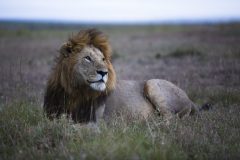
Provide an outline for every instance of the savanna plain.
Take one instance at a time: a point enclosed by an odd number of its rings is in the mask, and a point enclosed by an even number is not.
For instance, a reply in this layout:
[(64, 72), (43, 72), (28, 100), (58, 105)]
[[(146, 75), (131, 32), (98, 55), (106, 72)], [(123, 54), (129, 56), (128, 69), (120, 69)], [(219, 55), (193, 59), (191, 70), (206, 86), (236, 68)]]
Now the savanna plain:
[[(1, 22), (0, 27), (0, 159), (115, 159), (214, 159), (240, 159), (240, 31), (240, 23), (215, 24), (175, 25), (107, 26), (99, 26), (50, 24)], [(183, 118), (173, 117), (167, 125), (162, 117), (157, 115), (143, 121), (126, 119), (120, 115), (110, 122), (101, 121), (98, 127), (86, 127), (74, 123), (65, 117), (51, 121), (45, 117), (42, 107), (45, 86), (56, 56), (60, 47), (71, 35), (76, 33), (82, 28), (98, 28), (109, 36), (113, 51), (112, 60), (118, 79), (133, 80), (144, 80), (156, 78), (169, 80), (186, 91), (190, 98), (199, 106), (208, 102), (212, 106), (210, 110), (202, 112), (198, 115)]]

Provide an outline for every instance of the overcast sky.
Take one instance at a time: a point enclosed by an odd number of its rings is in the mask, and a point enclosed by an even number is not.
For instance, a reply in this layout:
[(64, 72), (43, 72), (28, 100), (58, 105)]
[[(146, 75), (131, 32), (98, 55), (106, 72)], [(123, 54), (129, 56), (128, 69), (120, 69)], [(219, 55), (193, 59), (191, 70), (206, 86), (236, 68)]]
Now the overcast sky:
[(5, 19), (38, 20), (73, 21), (80, 22), (78, 21), (93, 22), (145, 22), (168, 21), (191, 20), (197, 21), (200, 20), (228, 20), (235, 19), (240, 20), (240, 0), (164, 0), (100, 0), (0, 0), (0, 19)]

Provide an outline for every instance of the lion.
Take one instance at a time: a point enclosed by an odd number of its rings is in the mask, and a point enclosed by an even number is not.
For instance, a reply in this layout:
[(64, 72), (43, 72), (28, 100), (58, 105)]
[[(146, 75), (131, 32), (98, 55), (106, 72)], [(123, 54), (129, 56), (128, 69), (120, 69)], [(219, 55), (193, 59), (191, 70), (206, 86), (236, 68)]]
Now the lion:
[(69, 38), (67, 42), (63, 44), (59, 51), (60, 53), (56, 59), (56, 63), (48, 80), (44, 100), (44, 111), (50, 119), (61, 116), (64, 112), (76, 122), (84, 123), (85, 122), (96, 122), (102, 119), (107, 119), (121, 111), (125, 111), (122, 113), (127, 113), (134, 117), (148, 118), (155, 112), (157, 112), (164, 117), (172, 117), (175, 113), (181, 117), (195, 113), (199, 110), (193, 102), (189, 98), (185, 92), (172, 83), (168, 81), (160, 79), (153, 79), (145, 81), (137, 81), (117, 80), (115, 71), (111, 62), (111, 48), (107, 36), (101, 32), (95, 29), (87, 29), (81, 31), (77, 34)]

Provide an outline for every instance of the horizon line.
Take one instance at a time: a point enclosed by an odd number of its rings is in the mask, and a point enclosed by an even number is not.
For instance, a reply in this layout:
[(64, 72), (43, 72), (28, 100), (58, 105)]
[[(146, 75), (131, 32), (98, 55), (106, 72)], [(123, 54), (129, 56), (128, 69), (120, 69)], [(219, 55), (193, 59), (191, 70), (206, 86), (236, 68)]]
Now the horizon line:
[(235, 23), (240, 22), (240, 17), (236, 17), (232, 18), (228, 18), (224, 19), (220, 18), (212, 18), (192, 19), (188, 19), (162, 20), (153, 20), (133, 21), (118, 21), (90, 20), (77, 20), (51, 19), (34, 19), (14, 18), (0, 18), (0, 22), (13, 22), (32, 23), (40, 23), (59, 24), (108, 24), (112, 25), (117, 24), (115, 25), (124, 24), (134, 24), (138, 25), (145, 24), (169, 24), (189, 24), (214, 23)]

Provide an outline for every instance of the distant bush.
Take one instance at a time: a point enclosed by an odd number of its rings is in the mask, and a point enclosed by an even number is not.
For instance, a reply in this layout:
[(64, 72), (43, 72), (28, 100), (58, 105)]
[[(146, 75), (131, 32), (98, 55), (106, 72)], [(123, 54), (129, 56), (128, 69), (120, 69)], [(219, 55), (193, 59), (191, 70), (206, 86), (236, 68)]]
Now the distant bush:
[(202, 58), (203, 54), (203, 53), (197, 49), (195, 48), (189, 47), (191, 48), (186, 48), (182, 47), (184, 48), (178, 48), (173, 51), (170, 52), (166, 54), (161, 54), (163, 53), (158, 52), (155, 54), (155, 58), (158, 59), (166, 57), (170, 57), (181, 58), (188, 56), (199, 56), (197, 57), (201, 56)]
[(202, 52), (201, 52), (198, 50), (194, 48), (179, 48), (177, 49), (172, 52), (170, 52), (167, 56), (180, 58), (186, 56), (201, 56), (203, 55)]
[(120, 58), (121, 56), (117, 51), (113, 51), (112, 56), (112, 60), (115, 61), (115, 60)]

